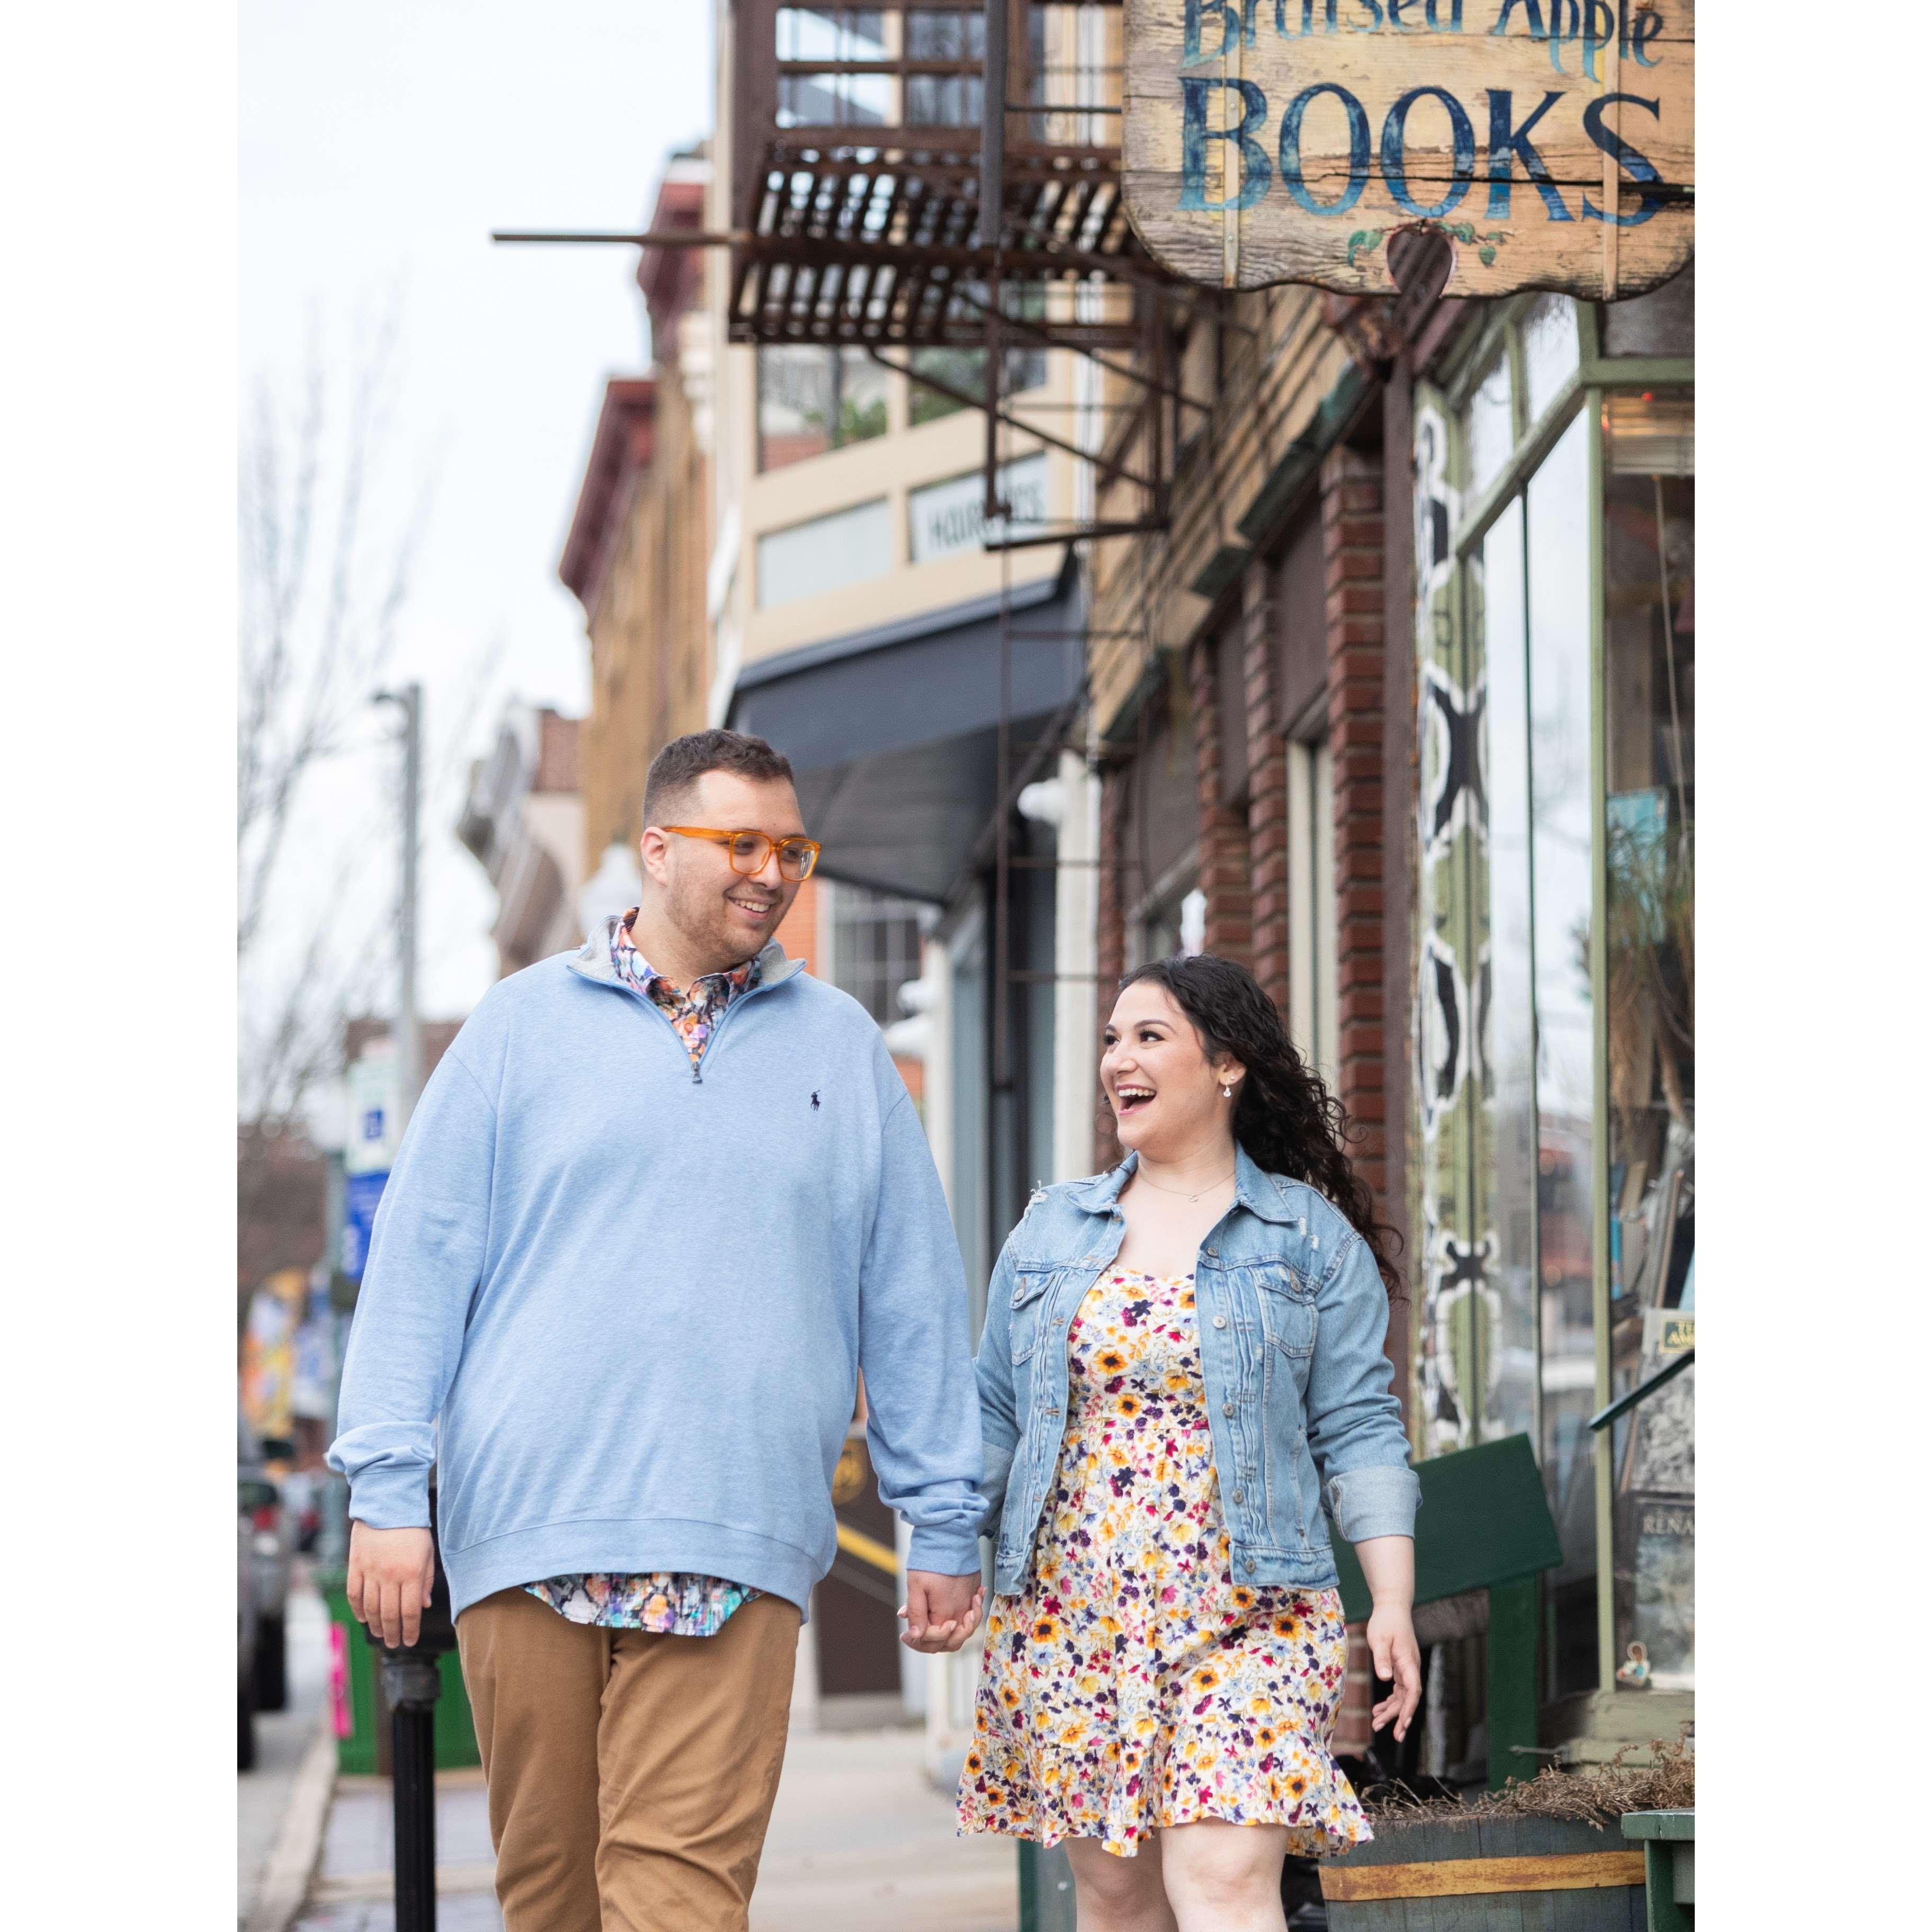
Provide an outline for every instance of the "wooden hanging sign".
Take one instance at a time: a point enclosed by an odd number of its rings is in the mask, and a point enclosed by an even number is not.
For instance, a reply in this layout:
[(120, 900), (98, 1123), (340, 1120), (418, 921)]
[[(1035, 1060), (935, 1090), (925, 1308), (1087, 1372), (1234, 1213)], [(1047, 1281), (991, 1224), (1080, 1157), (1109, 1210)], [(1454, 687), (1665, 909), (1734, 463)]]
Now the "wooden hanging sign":
[(1656, 286), (1685, 265), (1694, 243), (1694, 6), (1691, 0), (1125, 0), (1124, 194), (1134, 227), (1155, 259), (1190, 282), (1246, 290), (1292, 280), (1359, 295), (1394, 293), (1388, 242), (1403, 229), (1435, 230), (1454, 250), (1448, 295), (1487, 298), (1536, 287), (1610, 301)]

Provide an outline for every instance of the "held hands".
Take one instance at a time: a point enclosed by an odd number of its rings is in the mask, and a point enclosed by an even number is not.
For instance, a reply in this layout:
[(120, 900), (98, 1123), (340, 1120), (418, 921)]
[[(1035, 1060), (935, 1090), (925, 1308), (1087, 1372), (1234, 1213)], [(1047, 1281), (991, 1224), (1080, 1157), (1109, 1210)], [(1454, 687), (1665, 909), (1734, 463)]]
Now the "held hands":
[(430, 1600), (434, 1574), (434, 1553), (430, 1531), (428, 1528), (375, 1528), (358, 1520), (352, 1522), (346, 1589), (351, 1610), (386, 1646), (393, 1648), (413, 1645), (419, 1635), (422, 1611)]
[(1366, 1636), (1377, 1678), (1393, 1682), (1392, 1694), (1372, 1708), (1372, 1726), (1379, 1730), (1394, 1718), (1394, 1738), (1399, 1742), (1405, 1738), (1421, 1693), (1419, 1649), (1407, 1601), (1376, 1604), (1367, 1624)]
[(958, 1651), (978, 1626), (984, 1593), (982, 1580), (977, 1573), (956, 1576), (914, 1570), (908, 1574), (907, 1600), (897, 1613), (908, 1623), (900, 1641), (916, 1651), (931, 1655)]

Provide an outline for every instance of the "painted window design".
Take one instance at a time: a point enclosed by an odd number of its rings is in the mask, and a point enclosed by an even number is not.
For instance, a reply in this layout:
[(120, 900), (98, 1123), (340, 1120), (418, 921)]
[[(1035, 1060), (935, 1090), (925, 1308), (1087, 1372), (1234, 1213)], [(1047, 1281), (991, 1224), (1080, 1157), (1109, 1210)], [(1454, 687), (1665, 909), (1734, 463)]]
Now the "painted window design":
[[(1419, 785), (1414, 1048), (1418, 1079), (1412, 1202), (1419, 1253), (1414, 1432), (1426, 1456), (1521, 1432), (1535, 1445), (1564, 1557), (1544, 1582), (1543, 1693), (1688, 1691), (1694, 1683), (1693, 1370), (1657, 1382), (1694, 1341), (1694, 485), (1690, 392), (1640, 386), (1598, 352), (1596, 315), (1542, 295), (1492, 308), (1447, 388), (1419, 390), (1414, 424)], [(1604, 1430), (1589, 1426), (1610, 1401), (1655, 1383), (1641, 1403)]]

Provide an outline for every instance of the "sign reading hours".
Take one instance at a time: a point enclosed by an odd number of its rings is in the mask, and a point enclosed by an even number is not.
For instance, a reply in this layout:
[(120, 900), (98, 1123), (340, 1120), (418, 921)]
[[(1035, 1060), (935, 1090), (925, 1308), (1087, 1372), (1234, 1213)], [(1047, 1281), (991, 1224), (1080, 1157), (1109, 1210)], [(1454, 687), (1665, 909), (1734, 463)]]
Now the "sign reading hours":
[(1440, 233), (1454, 250), (1447, 294), (1484, 298), (1534, 286), (1610, 301), (1656, 286), (1684, 266), (1694, 242), (1694, 10), (1690, 0), (1126, 0), (1124, 188), (1129, 213), (1144, 245), (1167, 268), (1192, 281), (1244, 290), (1294, 280), (1348, 293), (1394, 293), (1388, 242), (1405, 228)]

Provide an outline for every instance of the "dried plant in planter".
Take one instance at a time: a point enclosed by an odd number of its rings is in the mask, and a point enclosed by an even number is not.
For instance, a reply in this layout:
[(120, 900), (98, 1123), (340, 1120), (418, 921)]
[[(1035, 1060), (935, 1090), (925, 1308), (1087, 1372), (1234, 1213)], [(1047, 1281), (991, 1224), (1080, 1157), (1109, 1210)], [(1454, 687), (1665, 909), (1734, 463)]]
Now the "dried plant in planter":
[(1547, 1766), (1530, 1781), (1510, 1780), (1503, 1789), (1467, 1799), (1420, 1798), (1400, 1783), (1373, 1788), (1364, 1799), (1372, 1819), (1436, 1824), (1520, 1815), (1587, 1822), (1599, 1829), (1614, 1826), (1624, 1813), (1647, 1810), (1694, 1809), (1694, 1749), (1686, 1726), (1675, 1743), (1652, 1740), (1654, 1762), (1640, 1767), (1627, 1767), (1624, 1761), (1632, 1746), (1618, 1749), (1608, 1764), (1574, 1771)]

